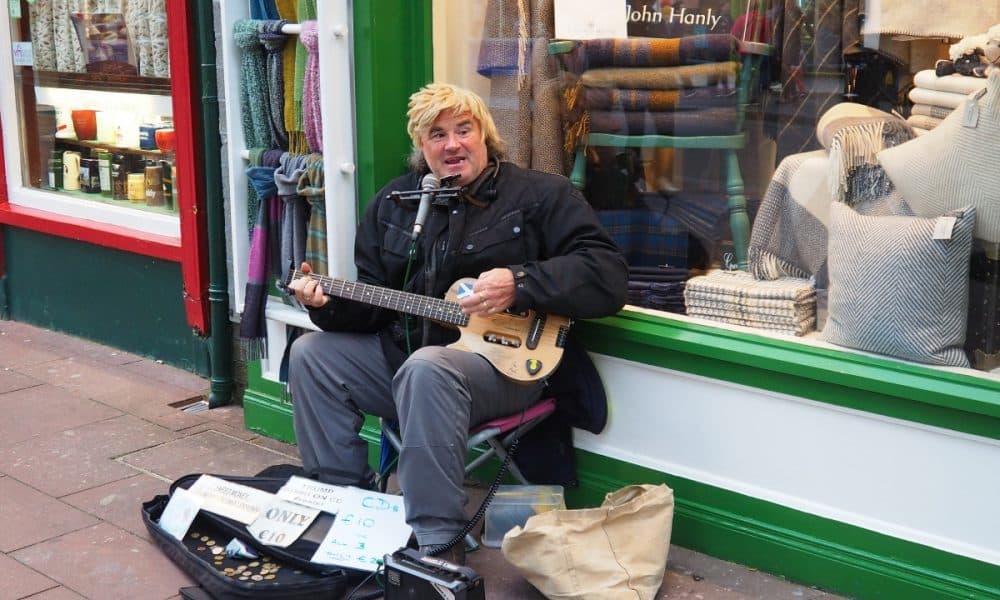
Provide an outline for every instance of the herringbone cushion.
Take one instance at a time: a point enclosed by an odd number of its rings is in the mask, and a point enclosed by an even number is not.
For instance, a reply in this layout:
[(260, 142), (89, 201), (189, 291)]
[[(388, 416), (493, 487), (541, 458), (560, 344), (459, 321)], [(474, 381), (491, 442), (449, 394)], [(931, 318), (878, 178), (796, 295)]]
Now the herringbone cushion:
[(993, 69), (983, 95), (976, 101), (972, 95), (931, 131), (915, 139), (880, 152), (876, 158), (915, 214), (924, 217), (934, 217), (966, 205), (973, 205), (979, 211), (974, 237), (990, 242), (1000, 242), (1000, 171), (997, 167), (1000, 156), (1000, 69)]
[[(901, 216), (863, 216), (841, 203), (832, 203), (830, 218), (828, 264), (830, 284), (828, 301), (829, 319), (823, 334), (826, 340), (835, 344), (924, 363), (968, 367), (969, 363), (962, 347), (965, 340), (971, 245), (976, 216), (976, 208), (966, 207), (936, 218)], [(956, 218), (948, 239), (934, 239), (936, 228), (948, 230), (949, 217)]]

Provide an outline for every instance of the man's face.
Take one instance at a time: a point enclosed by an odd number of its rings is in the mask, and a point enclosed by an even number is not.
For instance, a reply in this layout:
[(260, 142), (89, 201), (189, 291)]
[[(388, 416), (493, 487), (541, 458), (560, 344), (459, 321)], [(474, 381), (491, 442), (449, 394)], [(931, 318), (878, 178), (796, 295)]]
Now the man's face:
[(441, 179), (458, 174), (460, 176), (454, 185), (464, 186), (473, 182), (488, 165), (487, 149), (479, 122), (468, 112), (460, 113), (445, 111), (438, 116), (426, 134), (422, 136), (420, 148), (431, 171)]

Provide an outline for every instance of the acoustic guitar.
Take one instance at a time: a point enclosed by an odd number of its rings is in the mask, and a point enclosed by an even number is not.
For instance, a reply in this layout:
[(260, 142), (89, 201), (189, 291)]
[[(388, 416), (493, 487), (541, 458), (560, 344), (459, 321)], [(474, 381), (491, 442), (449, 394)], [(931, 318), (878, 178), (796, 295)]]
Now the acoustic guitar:
[(286, 288), (292, 281), (308, 277), (316, 281), (326, 294), (430, 319), (459, 330), (460, 338), (448, 347), (476, 353), (484, 357), (503, 375), (516, 382), (529, 383), (546, 377), (556, 368), (561, 358), (572, 319), (531, 311), (516, 312), (509, 310), (487, 316), (464, 314), (456, 300), (472, 293), (475, 278), (464, 278), (454, 282), (442, 299), (412, 293), (379, 286), (303, 272), (292, 268), (283, 283)]

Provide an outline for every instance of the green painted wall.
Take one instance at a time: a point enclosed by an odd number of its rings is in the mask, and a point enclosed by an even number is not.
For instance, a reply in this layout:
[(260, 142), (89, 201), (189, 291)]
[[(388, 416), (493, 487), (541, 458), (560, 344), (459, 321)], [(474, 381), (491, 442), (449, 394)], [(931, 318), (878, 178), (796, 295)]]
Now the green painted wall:
[(167, 363), (206, 376), (210, 373), (207, 340), (197, 336), (187, 324), (183, 301), (180, 263), (165, 261), (17, 228), (5, 227), (3, 233), (6, 276), (4, 281), (6, 309), (3, 313), (6, 318), (74, 335)]

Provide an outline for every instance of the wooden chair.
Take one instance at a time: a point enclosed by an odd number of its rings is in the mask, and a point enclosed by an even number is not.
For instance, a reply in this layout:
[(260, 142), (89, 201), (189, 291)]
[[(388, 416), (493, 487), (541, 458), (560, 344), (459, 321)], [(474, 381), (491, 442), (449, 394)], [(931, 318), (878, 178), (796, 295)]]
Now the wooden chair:
[[(726, 176), (729, 219), (735, 256), (739, 268), (746, 269), (750, 225), (744, 193), (744, 184), (736, 152), (746, 145), (746, 134), (743, 127), (746, 107), (753, 85), (757, 81), (761, 60), (770, 53), (770, 46), (764, 43), (735, 40), (740, 63), (736, 89), (736, 127), (733, 134), (725, 135), (706, 135), (688, 136), (662, 135), (627, 135), (591, 132), (576, 146), (570, 178), (576, 187), (583, 188), (585, 182), (587, 146), (646, 148), (700, 149), (712, 149), (724, 152), (723, 164)], [(549, 54), (558, 57), (568, 55), (582, 42), (558, 40), (548, 43)]]

